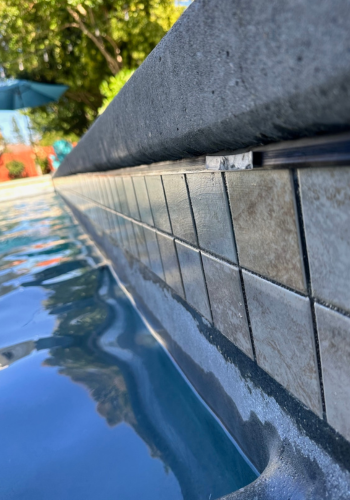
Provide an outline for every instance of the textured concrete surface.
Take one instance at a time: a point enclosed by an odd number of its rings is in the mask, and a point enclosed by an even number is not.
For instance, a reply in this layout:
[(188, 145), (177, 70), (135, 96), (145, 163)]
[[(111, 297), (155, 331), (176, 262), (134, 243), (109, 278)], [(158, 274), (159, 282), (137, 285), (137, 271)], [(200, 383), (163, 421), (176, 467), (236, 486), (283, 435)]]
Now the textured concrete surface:
[(134, 176), (132, 179), (134, 186), (136, 197), (141, 219), (144, 222), (152, 226), (154, 225), (154, 223), (150, 205), (148, 194), (145, 182), (145, 178), (142, 176)]
[(185, 298), (180, 270), (178, 260), (175, 244), (174, 238), (166, 235), (162, 233), (157, 232), (157, 237), (164, 271), (166, 283), (177, 293), (182, 297)]
[(238, 268), (228, 264), (202, 252), (202, 257), (205, 276), (207, 284), (214, 324), (225, 336), (250, 357), (253, 358), (253, 354), (245, 309), (239, 273)]
[(203, 271), (200, 253), (199, 250), (193, 248), (181, 242), (176, 241), (176, 245), (185, 292), (186, 300), (206, 318), (210, 320), (212, 319), (206, 286)]
[(196, 0), (139, 68), (103, 114), (60, 166), (58, 175), (97, 169), (101, 170), (181, 158), (304, 136), (315, 135), (326, 130), (330, 132), (350, 128), (350, 34), (348, 24), (350, 5), (347, 0), (321, 0), (314, 2), (303, 0)]
[(166, 204), (164, 190), (161, 176), (155, 175), (145, 177), (150, 202), (154, 221), (155, 227), (166, 232), (171, 233), (171, 228), (169, 219), (168, 210)]
[(232, 226), (230, 215), (228, 202), (221, 173), (198, 173), (194, 174), (187, 174), (187, 181), (196, 224), (198, 238), (200, 248), (207, 250), (225, 258), (235, 263), (237, 262)]
[(243, 270), (244, 282), (257, 360), (258, 364), (271, 375), (288, 390), (317, 414), (322, 416), (322, 408), (315, 347), (310, 304), (308, 298), (300, 296)]
[(163, 183), (171, 221), (174, 236), (176, 236), (197, 246), (197, 240), (193, 217), (187, 190), (185, 177), (182, 173), (178, 175), (163, 175)]
[(320, 305), (316, 304), (315, 309), (318, 329), (320, 348), (324, 389), (326, 402), (326, 409), (327, 419), (330, 424), (350, 442), (350, 387), (349, 383), (350, 377), (350, 318), (342, 315), (334, 311)]
[(137, 201), (133, 183), (131, 177), (129, 176), (125, 176), (127, 177), (123, 177), (123, 180), (126, 196), (127, 201), (129, 209), (130, 216), (137, 220), (140, 220), (140, 215)]
[(345, 310), (350, 311), (350, 181), (350, 168), (344, 167), (337, 168), (307, 169), (299, 171), (303, 215), (311, 276), (312, 291), (314, 295)]
[(291, 174), (288, 170), (281, 170), (261, 171), (250, 171), (226, 173), (226, 177), (231, 208), (239, 261), (242, 266), (297, 290), (305, 291), (301, 251), (299, 241), (299, 237)]
[(157, 235), (155, 230), (144, 227), (145, 238), (149, 257), (151, 270), (160, 278), (163, 280), (165, 280), (164, 272), (158, 244)]

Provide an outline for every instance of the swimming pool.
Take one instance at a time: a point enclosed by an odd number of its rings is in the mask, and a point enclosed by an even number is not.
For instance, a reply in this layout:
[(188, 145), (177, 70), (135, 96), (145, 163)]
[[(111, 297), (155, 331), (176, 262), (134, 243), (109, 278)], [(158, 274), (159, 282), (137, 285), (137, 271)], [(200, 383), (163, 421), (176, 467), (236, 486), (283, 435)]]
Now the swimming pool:
[(232, 440), (185, 379), (161, 346), (153, 337), (89, 240), (81, 231), (57, 196), (47, 195), (16, 202), (0, 204), (0, 390), (2, 401), (0, 415), (1, 440), (0, 463), (1, 474), (0, 497), (15, 499), (108, 499), (133, 500), (214, 499), (241, 488), (256, 479), (257, 475)]

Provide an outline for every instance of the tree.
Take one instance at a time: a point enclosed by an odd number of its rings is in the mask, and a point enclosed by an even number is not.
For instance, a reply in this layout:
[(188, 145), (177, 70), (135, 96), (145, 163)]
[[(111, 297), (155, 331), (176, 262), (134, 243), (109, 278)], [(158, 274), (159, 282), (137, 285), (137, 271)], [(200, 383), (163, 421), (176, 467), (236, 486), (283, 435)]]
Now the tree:
[(15, 117), (13, 115), (12, 120), (12, 129), (13, 135), (16, 141), (16, 143), (21, 144), (25, 143), (25, 140), (21, 129)]
[(70, 134), (82, 135), (97, 116), (103, 99), (100, 89), (101, 82), (118, 73), (122, 69), (136, 69), (169, 29), (183, 11), (183, 7), (176, 7), (173, 0), (87, 0), (81, 3), (77, 0), (21, 0), (0, 0), (0, 59), (7, 77), (26, 78), (39, 82), (68, 84), (69, 89), (58, 103), (35, 109), (30, 111), (33, 128), (44, 133), (58, 132), (66, 137)]

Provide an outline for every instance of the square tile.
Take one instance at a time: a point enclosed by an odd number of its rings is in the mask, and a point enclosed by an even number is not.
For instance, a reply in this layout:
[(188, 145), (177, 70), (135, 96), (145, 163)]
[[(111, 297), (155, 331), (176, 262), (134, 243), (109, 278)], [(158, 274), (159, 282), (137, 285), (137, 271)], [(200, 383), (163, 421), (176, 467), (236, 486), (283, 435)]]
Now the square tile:
[(231, 219), (222, 173), (196, 173), (192, 174), (187, 174), (187, 181), (196, 224), (198, 238), (200, 248), (204, 249), (219, 255), (235, 263), (237, 262)]
[(184, 174), (175, 174), (173, 175), (163, 175), (162, 177), (173, 232), (174, 236), (178, 237), (195, 245), (197, 245), (197, 240), (193, 217), (187, 190), (186, 182)]
[(350, 168), (346, 167), (333, 168), (305, 169), (298, 172), (300, 183), (302, 207), (311, 276), (312, 291), (315, 296), (350, 312)]
[(134, 228), (134, 231), (140, 260), (147, 266), (148, 266), (149, 268), (150, 264), (148, 253), (143, 226), (140, 224), (135, 223), (133, 224)]
[(116, 215), (116, 220), (117, 218), (120, 234), (120, 243), (123, 249), (128, 249), (129, 245), (128, 235), (124, 217)]
[(322, 409), (314, 336), (310, 304), (309, 299), (251, 274), (243, 270), (245, 289), (258, 364), (276, 380), (313, 411), (321, 417)]
[(333, 427), (350, 442), (350, 330), (350, 318), (320, 305), (316, 303), (315, 307), (317, 326), (318, 330), (324, 390), (325, 394), (327, 421)]
[(159, 248), (157, 237), (155, 230), (144, 227), (144, 231), (150, 264), (151, 270), (160, 278), (165, 281), (163, 267), (161, 258)]
[(114, 210), (120, 213), (122, 213), (121, 207), (119, 199), (119, 195), (118, 188), (116, 180), (117, 176), (108, 176), (110, 193), (111, 207)]
[(125, 176), (127, 177), (123, 177), (124, 186), (129, 210), (130, 217), (131, 217), (137, 220), (140, 220), (139, 208), (138, 207), (136, 196), (132, 179), (130, 176)]
[(144, 222), (152, 226), (154, 225), (147, 189), (145, 182), (145, 178), (142, 176), (133, 176), (132, 179), (134, 185), (134, 189), (136, 194), (137, 201), (141, 219)]
[(202, 252), (202, 259), (214, 324), (221, 332), (225, 336), (246, 354), (253, 359), (253, 353), (244, 302), (239, 271), (237, 267), (222, 261)]
[(126, 246), (126, 248), (131, 254), (133, 256), (138, 259), (139, 257), (138, 250), (135, 233), (134, 231), (133, 224), (129, 219), (124, 219), (124, 223), (126, 230), (126, 231), (128, 238), (128, 242)]
[(160, 175), (149, 175), (145, 177), (150, 204), (153, 216), (154, 222), (155, 227), (171, 234), (171, 229), (167, 205), (166, 204), (165, 196), (162, 179)]
[(179, 266), (174, 237), (169, 236), (161, 233), (157, 233), (157, 237), (164, 271), (166, 283), (179, 295), (184, 298), (184, 292), (182, 283), (182, 279)]
[(291, 173), (287, 170), (253, 171), (246, 171), (225, 173), (226, 177), (231, 208), (239, 262), (244, 267), (297, 290), (306, 291), (296, 211)]
[(123, 178), (119, 176), (115, 176), (115, 179), (114, 179), (117, 189), (120, 208), (119, 212), (123, 214), (129, 216), (130, 214), (124, 186), (123, 179)]
[(200, 251), (177, 240), (175, 240), (176, 245), (185, 294), (187, 302), (195, 308), (201, 314), (206, 318), (212, 322), (212, 319), (209, 302), (201, 258)]

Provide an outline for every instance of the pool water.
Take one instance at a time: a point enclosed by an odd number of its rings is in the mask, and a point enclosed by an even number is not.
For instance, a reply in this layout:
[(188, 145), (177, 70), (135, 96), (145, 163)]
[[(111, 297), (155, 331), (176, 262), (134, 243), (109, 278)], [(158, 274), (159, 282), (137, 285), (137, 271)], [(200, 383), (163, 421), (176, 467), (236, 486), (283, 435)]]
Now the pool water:
[(253, 481), (256, 475), (214, 417), (205, 407), (162, 348), (150, 333), (94, 248), (56, 195), (48, 195), (0, 205), (0, 419), (1, 438), (0, 457), (0, 499), (63, 499), (85, 500), (94, 499), (143, 500), (214, 499), (240, 488)]

